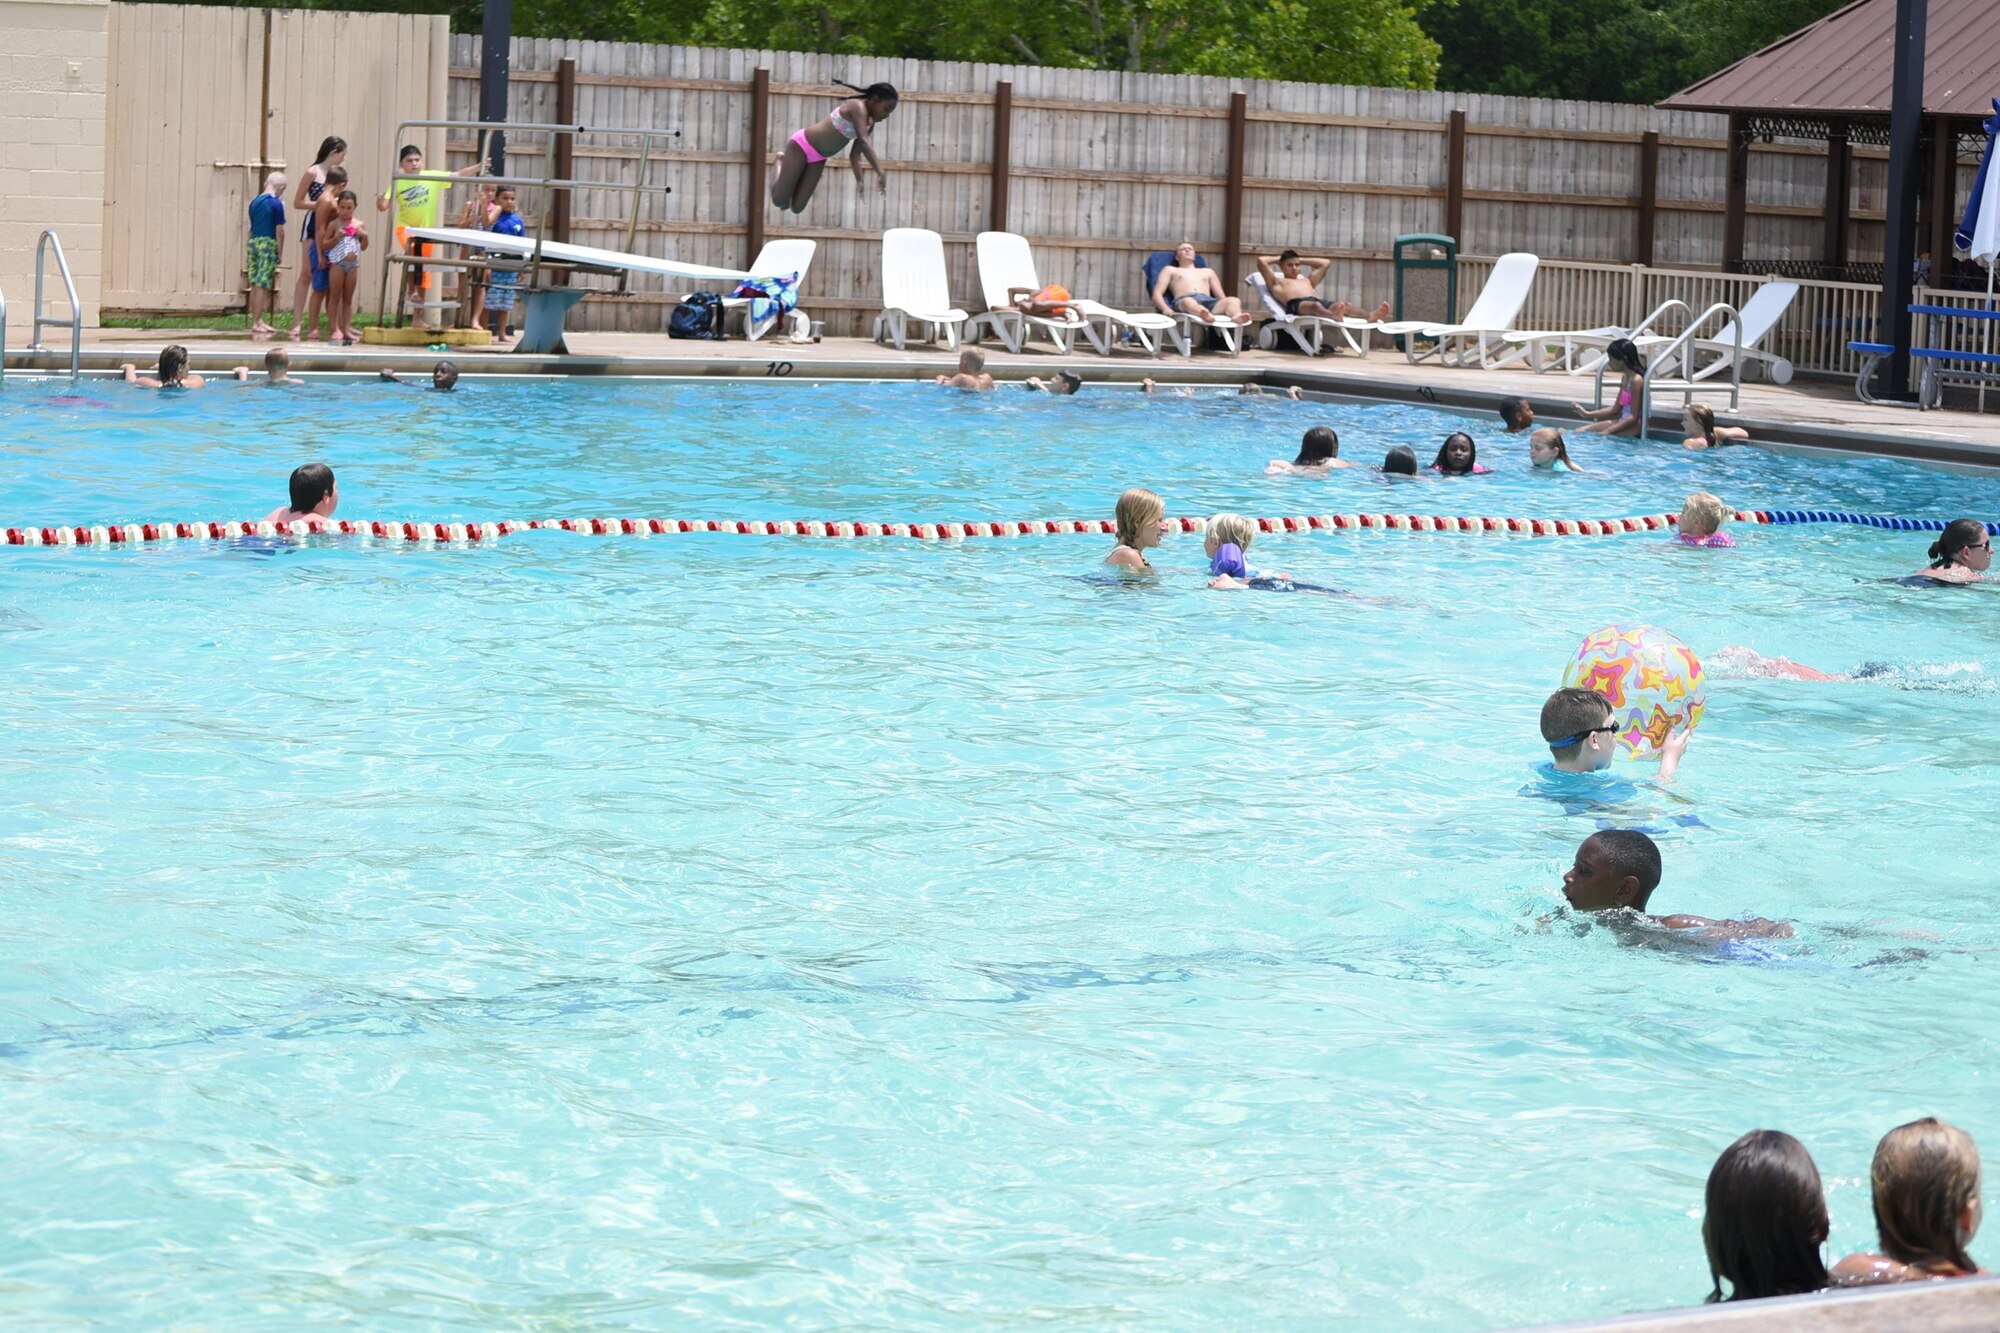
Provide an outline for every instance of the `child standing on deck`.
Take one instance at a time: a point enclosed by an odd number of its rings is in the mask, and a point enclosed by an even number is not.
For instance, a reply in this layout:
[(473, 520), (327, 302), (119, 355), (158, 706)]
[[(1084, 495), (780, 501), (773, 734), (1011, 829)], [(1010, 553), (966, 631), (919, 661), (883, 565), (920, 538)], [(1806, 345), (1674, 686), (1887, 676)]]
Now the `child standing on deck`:
[[(488, 163), (483, 159), (454, 173), (424, 172), (425, 159), (421, 148), (411, 143), (403, 147), (398, 155), (400, 176), (413, 178), (395, 181), (391, 189), (377, 197), (377, 212), (389, 210), (393, 201), (395, 236), (410, 256), (422, 256), (426, 244), (408, 237), (412, 228), (434, 228), (438, 225), (444, 193), (454, 178), (484, 174)], [(419, 302), (430, 282), (421, 265), (407, 264), (406, 299)]]
[(336, 196), (332, 224), (319, 232), (320, 239), (330, 243), (325, 256), (329, 279), (328, 304), (330, 320), (333, 326), (331, 340), (350, 346), (360, 341), (352, 326), (354, 297), (361, 254), (368, 248), (369, 240), (365, 227), (355, 216), (358, 200), (353, 190), (343, 190)]
[(272, 306), (278, 268), (282, 262), (285, 213), (282, 195), (287, 182), (283, 173), (272, 173), (265, 179), (263, 191), (252, 200), (248, 209), (250, 229), (247, 251), (247, 271), (252, 339), (267, 339), (275, 332), (265, 317)]
[[(489, 327), (496, 340), (505, 340), (509, 335), (509, 322), (515, 305), (520, 274), (517, 270), (505, 270), (494, 268), (488, 271), (484, 308), (490, 316)], [(496, 213), (488, 229), (496, 234), (517, 237), (524, 236), (524, 221), (516, 209), (517, 193), (512, 186), (500, 186), (495, 195)]]
[(309, 212), (304, 245), (310, 295), (302, 324), (295, 319), (292, 334), (294, 341), (311, 337), (324, 309), (328, 316), (328, 338), (331, 342), (338, 335), (328, 306), (329, 272), (325, 260), (325, 252), (332, 242), (327, 232), (336, 213), (337, 195), (347, 186), (348, 174), (342, 166), (329, 166), (323, 173), (323, 186)]
[[(307, 332), (301, 322), (301, 313), (306, 310), (310, 292), (324, 290), (313, 285), (316, 261), (312, 247), (314, 215), (313, 207), (326, 189), (328, 172), (342, 166), (347, 146), (345, 140), (337, 136), (328, 136), (322, 141), (316, 161), (303, 172), (292, 206), (304, 216), (301, 225), (301, 245), (302, 261), (295, 284), (292, 305), (292, 338), (299, 341)], [(315, 300), (312, 309), (317, 312), (318, 304)]]

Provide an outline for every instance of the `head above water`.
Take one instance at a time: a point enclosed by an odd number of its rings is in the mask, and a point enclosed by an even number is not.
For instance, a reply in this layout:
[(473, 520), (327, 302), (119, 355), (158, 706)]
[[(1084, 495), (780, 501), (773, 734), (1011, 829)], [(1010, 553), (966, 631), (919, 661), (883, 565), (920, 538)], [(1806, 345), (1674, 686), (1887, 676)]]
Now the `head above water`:
[(1706, 404), (1690, 403), (1684, 408), (1684, 422), (1698, 435), (1711, 446), (1715, 443), (1715, 435), (1716, 423), (1713, 409)]
[(960, 374), (977, 375), (983, 372), (986, 363), (984, 353), (977, 348), (965, 347), (960, 352), (958, 367)]
[(1406, 446), (1395, 446), (1386, 453), (1381, 469), (1384, 474), (1416, 476), (1418, 472), (1417, 461), (1414, 452)]
[(1977, 520), (1962, 518), (1951, 521), (1929, 549), (1929, 556), (1934, 569), (1960, 565), (1978, 571), (1984, 571), (1991, 563), (1991, 540), (1986, 526)]
[(324, 516), (333, 514), (338, 499), (337, 486), (332, 469), (327, 464), (314, 462), (295, 468), (289, 479), (290, 508), (297, 513), (316, 513)]
[(1164, 534), (1165, 507), (1161, 497), (1147, 488), (1132, 488), (1121, 494), (1115, 508), (1115, 521), (1118, 544), (1136, 549), (1144, 549), (1158, 544)]
[(1820, 1249), (1829, 1235), (1829, 1218), (1820, 1176), (1807, 1150), (1796, 1138), (1777, 1130), (1755, 1130), (1742, 1136), (1717, 1158), (1706, 1183), (1702, 1232), (1714, 1286), (1708, 1301), (1722, 1301), (1724, 1279), (1730, 1283), (1729, 1301), (1811, 1293), (1829, 1284)]
[(1223, 545), (1235, 545), (1240, 556), (1252, 543), (1256, 530), (1254, 524), (1240, 513), (1224, 512), (1211, 516), (1204, 525), (1204, 545), (1206, 553), (1213, 559)]
[(1525, 430), (1532, 426), (1534, 418), (1532, 406), (1527, 399), (1520, 397), (1507, 397), (1500, 400), (1498, 406), (1498, 413), (1508, 431), (1515, 432)]
[(432, 384), (434, 389), (448, 392), (452, 390), (459, 378), (459, 369), (454, 362), (447, 360), (440, 360), (434, 367), (432, 374)]
[(1476, 444), (1466, 432), (1454, 432), (1443, 441), (1432, 467), (1448, 475), (1461, 475), (1473, 472), (1477, 466)]
[(1687, 496), (1677, 527), (1682, 534), (1695, 537), (1707, 537), (1715, 534), (1729, 517), (1729, 510), (1720, 498), (1709, 492), (1696, 492)]
[(1339, 443), (1337, 434), (1332, 427), (1321, 425), (1309, 428), (1303, 435), (1299, 451), (1294, 461), (1294, 466), (1311, 466), (1324, 464), (1338, 457)]
[(1932, 1117), (1897, 1127), (1884, 1136), (1875, 1152), (1870, 1173), (1873, 1209), (1882, 1250), (1889, 1258), (1937, 1272), (1951, 1267), (1968, 1274), (1978, 1268), (1966, 1251), (1981, 1222), (1981, 1163), (1974, 1140), (1965, 1131)]
[(162, 348), (158, 362), (158, 377), (162, 385), (179, 384), (188, 372), (189, 354), (185, 346), (173, 343)]
[(1646, 833), (1628, 829), (1604, 829), (1584, 840), (1575, 854), (1572, 867), (1564, 874), (1562, 889), (1565, 898), (1576, 911), (1593, 912), (1628, 908), (1643, 912), (1662, 875), (1662, 862), (1657, 846)]
[(1576, 471), (1576, 467), (1567, 450), (1565, 437), (1559, 428), (1543, 427), (1534, 430), (1530, 436), (1529, 453), (1531, 464), (1536, 468), (1552, 470), (1559, 466), (1566, 466)]
[(1060, 395), (1072, 395), (1078, 392), (1083, 382), (1079, 374), (1068, 371), (1057, 371), (1049, 379), (1049, 392)]
[(288, 373), (290, 362), (289, 350), (282, 346), (273, 346), (266, 351), (264, 358), (264, 367), (272, 378), (283, 378)]
[(1609, 766), (1616, 738), (1614, 710), (1609, 700), (1597, 690), (1569, 687), (1555, 691), (1543, 704), (1539, 721), (1541, 734), (1558, 763), (1567, 765), (1582, 762), (1589, 770)]

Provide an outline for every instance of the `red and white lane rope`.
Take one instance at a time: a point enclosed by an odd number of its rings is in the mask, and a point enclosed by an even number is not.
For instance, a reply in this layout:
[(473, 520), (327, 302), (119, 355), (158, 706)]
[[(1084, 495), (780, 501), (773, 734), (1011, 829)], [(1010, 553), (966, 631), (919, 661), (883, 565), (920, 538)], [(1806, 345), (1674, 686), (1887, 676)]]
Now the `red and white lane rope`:
[[(314, 519), (282, 525), (265, 522), (128, 523), (91, 526), (11, 527), (5, 529), (6, 545), (54, 547), (159, 544), (177, 541), (226, 541), (247, 538), (334, 534), (403, 543), (488, 543), (525, 530), (557, 530), (599, 536), (641, 536), (702, 533), (821, 538), (906, 538), (943, 541), (1069, 534), (1115, 534), (1115, 522), (1104, 518), (920, 523), (802, 520), (725, 520), (580, 518), (438, 523)], [(1667, 514), (1600, 520), (1541, 519), (1362, 513), (1257, 518), (1260, 533), (1339, 531), (1461, 532), (1539, 536), (1598, 536), (1672, 529), (1679, 516)], [(1166, 519), (1169, 529), (1190, 534), (1204, 530), (1204, 518), (1183, 517)], [(1765, 511), (1734, 511), (1737, 522), (1815, 521), (1774, 517)]]

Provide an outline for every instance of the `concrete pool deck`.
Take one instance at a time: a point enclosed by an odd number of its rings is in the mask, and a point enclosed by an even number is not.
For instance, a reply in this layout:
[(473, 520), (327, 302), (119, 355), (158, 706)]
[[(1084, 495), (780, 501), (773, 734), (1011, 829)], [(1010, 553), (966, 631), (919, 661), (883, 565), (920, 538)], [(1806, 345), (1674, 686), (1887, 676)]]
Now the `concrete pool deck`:
[[(490, 350), (359, 346), (351, 348), (288, 342), (295, 372), (365, 374), (386, 367), (419, 375), (447, 355), (467, 374), (647, 375), (742, 379), (769, 378), (923, 380), (956, 368), (956, 354), (917, 343), (905, 351), (859, 339), (837, 338), (815, 343), (671, 340), (662, 334), (574, 333), (568, 356), (537, 356)], [(1380, 347), (1365, 359), (1346, 354), (1309, 358), (1295, 352), (1247, 350), (1239, 357), (1207, 352), (1188, 359), (1171, 352), (1157, 359), (1129, 352), (1111, 356), (1030, 351), (1014, 355), (987, 343), (987, 369), (1004, 382), (1070, 368), (1092, 383), (1131, 385), (1149, 375), (1166, 383), (1226, 386), (1250, 382), (1273, 388), (1294, 384), (1313, 394), (1339, 398), (1425, 402), (1490, 416), (1499, 397), (1520, 395), (1533, 401), (1538, 417), (1556, 424), (1572, 417), (1571, 400), (1589, 400), (1593, 379), (1523, 370), (1460, 370), (1411, 364), (1396, 350)], [(1920, 411), (1860, 403), (1846, 382), (1795, 382), (1788, 386), (1745, 383), (1738, 411), (1717, 408), (1720, 420), (1749, 427), (1754, 440), (1784, 447), (1887, 455), (1949, 465), (2000, 468), (2000, 418), (1955, 410)], [(162, 345), (179, 341), (189, 347), (194, 369), (207, 374), (245, 363), (256, 371), (271, 343), (202, 330), (101, 329), (84, 334), (82, 363), (86, 372), (114, 371), (125, 361), (150, 370)], [(5, 358), (9, 370), (51, 372), (66, 367), (66, 354), (15, 350)], [(1678, 405), (1654, 411), (1652, 426), (1657, 435), (1678, 431)]]

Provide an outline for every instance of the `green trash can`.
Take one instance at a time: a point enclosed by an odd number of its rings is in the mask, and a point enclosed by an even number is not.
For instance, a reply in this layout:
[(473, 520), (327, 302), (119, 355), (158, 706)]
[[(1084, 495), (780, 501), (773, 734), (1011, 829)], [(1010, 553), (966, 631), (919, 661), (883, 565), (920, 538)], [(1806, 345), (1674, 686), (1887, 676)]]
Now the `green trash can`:
[(1395, 238), (1393, 252), (1395, 272), (1394, 318), (1399, 321), (1412, 320), (1444, 324), (1456, 323), (1456, 243), (1453, 237), (1436, 234), (1407, 234)]

